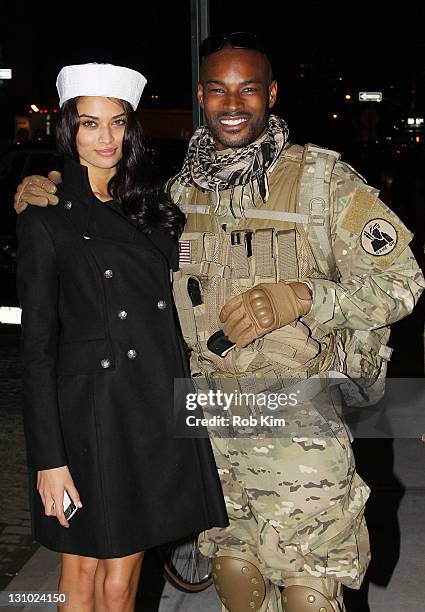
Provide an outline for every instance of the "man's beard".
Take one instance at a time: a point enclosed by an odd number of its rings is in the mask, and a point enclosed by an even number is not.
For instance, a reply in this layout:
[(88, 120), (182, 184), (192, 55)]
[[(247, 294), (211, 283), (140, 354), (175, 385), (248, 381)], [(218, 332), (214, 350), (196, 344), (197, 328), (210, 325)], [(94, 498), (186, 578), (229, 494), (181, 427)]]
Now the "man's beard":
[[(242, 148), (252, 143), (260, 137), (265, 131), (267, 127), (269, 114), (267, 111), (262, 117), (258, 118), (255, 122), (249, 123), (249, 127), (248, 132), (241, 134), (238, 139), (222, 132), (223, 130), (219, 120), (222, 116), (231, 117), (233, 113), (222, 113), (214, 115), (214, 119), (210, 116), (205, 115), (207, 125), (215, 141), (219, 143), (226, 148)], [(250, 122), (253, 114), (250, 113), (237, 113), (238, 116), (248, 116)]]

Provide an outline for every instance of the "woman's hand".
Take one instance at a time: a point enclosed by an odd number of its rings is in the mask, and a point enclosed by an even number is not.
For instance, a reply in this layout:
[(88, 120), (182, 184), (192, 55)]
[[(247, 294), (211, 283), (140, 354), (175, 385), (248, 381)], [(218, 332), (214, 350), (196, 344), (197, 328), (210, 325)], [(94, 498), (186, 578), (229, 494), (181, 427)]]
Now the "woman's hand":
[(37, 474), (37, 488), (42, 500), (44, 507), (46, 516), (56, 516), (61, 525), (65, 527), (69, 527), (69, 523), (65, 518), (63, 510), (63, 498), (65, 488), (68, 492), (70, 497), (77, 507), (82, 507), (79, 494), (75, 487), (67, 465), (60, 467), (38, 471)]

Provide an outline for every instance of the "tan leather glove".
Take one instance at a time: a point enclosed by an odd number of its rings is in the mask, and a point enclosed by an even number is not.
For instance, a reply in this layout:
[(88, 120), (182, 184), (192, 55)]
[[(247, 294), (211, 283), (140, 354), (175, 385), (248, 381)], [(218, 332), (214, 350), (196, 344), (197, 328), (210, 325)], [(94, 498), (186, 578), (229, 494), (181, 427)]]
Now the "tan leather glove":
[(312, 300), (310, 289), (305, 283), (297, 282), (286, 283), (280, 282), (278, 283), (262, 283), (243, 293), (231, 299), (221, 310), (220, 317), (224, 333), (234, 342), (238, 348), (243, 348), (256, 339), (272, 331), (291, 323), (303, 315), (307, 314), (311, 310)]
[(24, 178), (22, 182), (18, 185), (17, 191), (14, 198), (14, 207), (17, 214), (19, 214), (25, 210), (29, 204), (44, 207), (48, 205), (56, 205), (59, 200), (55, 193), (57, 189), (57, 185), (61, 183), (62, 178), (60, 172), (52, 171), (48, 174), (48, 178), (37, 175), (32, 175)]

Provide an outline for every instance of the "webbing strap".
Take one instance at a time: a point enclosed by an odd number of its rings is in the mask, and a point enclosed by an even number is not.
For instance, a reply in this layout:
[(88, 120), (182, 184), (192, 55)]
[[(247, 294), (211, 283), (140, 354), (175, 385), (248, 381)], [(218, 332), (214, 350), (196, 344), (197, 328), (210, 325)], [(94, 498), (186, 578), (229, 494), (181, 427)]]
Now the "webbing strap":
[[(308, 214), (270, 210), (250, 209), (245, 209), (242, 216), (241, 212), (235, 208), (234, 212), (235, 218), (260, 219), (274, 221), (285, 221), (299, 223), (307, 223), (309, 219)], [(187, 214), (191, 213), (193, 214), (210, 215), (210, 205), (194, 205), (182, 204), (180, 207), (181, 211)]]
[(206, 214), (210, 214), (210, 205), (198, 205), (181, 204), (179, 207), (181, 211), (187, 214), (192, 213), (203, 214), (208, 215)]
[(310, 245), (321, 269), (329, 278), (335, 278), (336, 272), (336, 265), (332, 249), (330, 234), (330, 185), (332, 172), (336, 162), (340, 157), (339, 153), (307, 144), (304, 149), (304, 156), (301, 168), (301, 177), (298, 203), (301, 213), (308, 216), (308, 222), (304, 226), (309, 238)]
[(244, 209), (244, 217), (250, 219), (263, 219), (273, 221), (288, 221), (298, 223), (307, 223), (309, 218), (307, 214), (269, 210), (249, 209)]
[[(249, 267), (248, 260), (245, 247), (245, 243), (243, 240), (242, 244), (232, 244), (231, 249), (231, 263), (232, 277), (237, 278), (249, 278)], [(244, 238), (244, 234), (245, 233), (241, 232), (242, 239)]]
[(274, 276), (273, 265), (273, 230), (269, 229), (259, 230), (255, 231), (253, 249), (255, 261), (255, 270), (256, 276), (260, 276), (265, 277)]
[(296, 232), (293, 228), (292, 230), (286, 230), (278, 232), (277, 236), (278, 268), (279, 280), (294, 280), (298, 279), (299, 275), (297, 256), (296, 239)]
[[(179, 202), (185, 188), (183, 185), (179, 184), (179, 185), (173, 199), (174, 199), (175, 202)], [(171, 185), (174, 183), (171, 183), (170, 186), (171, 189)], [(167, 190), (168, 188), (168, 183), (167, 185)], [(182, 208), (181, 205), (180, 208)]]
[(214, 261), (214, 259), (216, 252), (217, 237), (215, 235), (205, 234), (204, 237), (204, 247), (205, 259), (208, 263)]

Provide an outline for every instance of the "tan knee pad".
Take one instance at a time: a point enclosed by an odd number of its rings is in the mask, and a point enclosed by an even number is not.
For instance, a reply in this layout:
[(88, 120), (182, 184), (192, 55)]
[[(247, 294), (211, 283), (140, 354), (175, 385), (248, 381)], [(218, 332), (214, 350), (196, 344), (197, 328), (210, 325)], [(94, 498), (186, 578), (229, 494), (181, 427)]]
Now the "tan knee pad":
[(228, 612), (262, 612), (266, 609), (267, 601), (269, 597), (269, 582), (265, 581), (257, 565), (251, 561), (245, 558), (244, 554), (238, 551), (230, 552), (226, 552), (220, 551), (220, 555), (213, 560), (213, 578), (214, 584), (221, 601)]
[(285, 581), (285, 588), (282, 594), (282, 600), (283, 612), (342, 612), (343, 608), (342, 599), (342, 588), (340, 584), (333, 580), (319, 579), (294, 579)]

